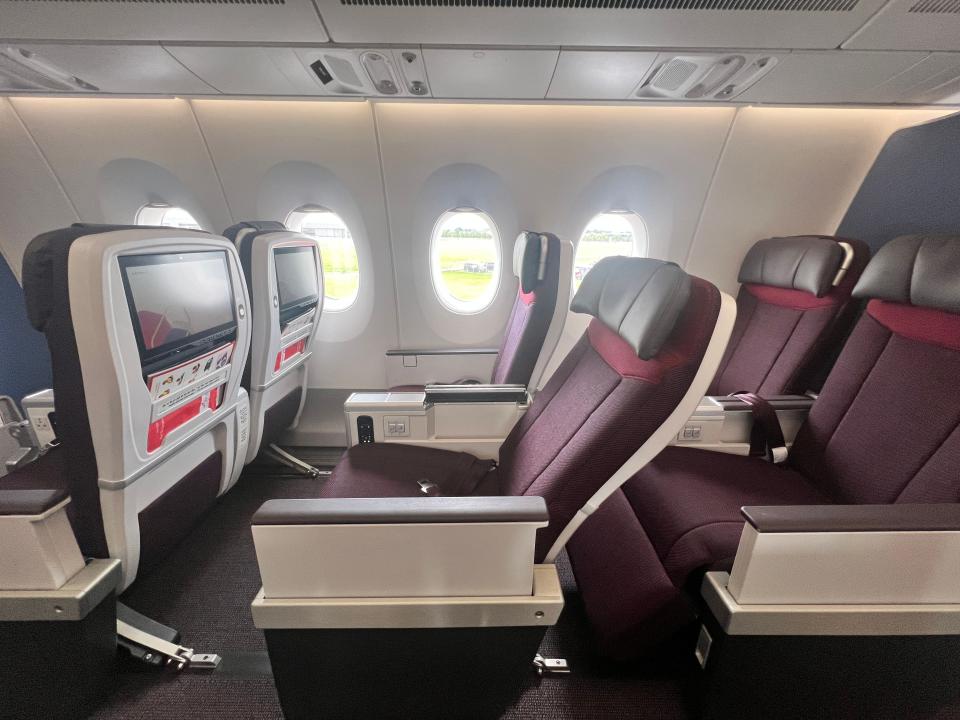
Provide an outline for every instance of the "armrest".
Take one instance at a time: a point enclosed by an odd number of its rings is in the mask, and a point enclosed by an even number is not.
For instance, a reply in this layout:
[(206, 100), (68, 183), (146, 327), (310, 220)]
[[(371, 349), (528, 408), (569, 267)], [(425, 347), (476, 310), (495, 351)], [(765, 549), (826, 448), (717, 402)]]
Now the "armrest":
[(741, 508), (747, 522), (760, 533), (854, 532), (865, 532), (960, 531), (960, 503), (947, 504), (830, 505), (816, 506), (759, 506)]
[(740, 604), (851, 604), (960, 603), (960, 587), (956, 580), (956, 570), (960, 565), (960, 504), (903, 505), (832, 505), (743, 508), (746, 521), (728, 585), (731, 596)]
[(20, 489), (0, 490), (0, 516), (39, 516), (52, 510), (69, 499), (69, 492), (64, 488), (58, 489)]
[[(809, 410), (814, 403), (814, 399), (804, 395), (779, 395), (775, 396), (767, 396), (763, 398), (776, 411), (798, 410)], [(735, 396), (707, 396), (704, 400), (713, 402), (720, 406), (724, 411), (737, 411), (750, 412), (750, 405)]]
[(536, 531), (548, 524), (546, 505), (542, 497), (432, 497), (350, 498), (269, 501), (254, 515), (252, 531), (266, 598), (377, 598), (526, 596), (532, 593)]
[(392, 349), (386, 351), (386, 356), (421, 355), (421, 356), (432, 355), (466, 355), (489, 354), (499, 354), (499, 348), (439, 348), (437, 349)]
[(476, 384), (464, 385), (433, 384), (425, 386), (425, 400), (427, 404), (444, 403), (505, 402), (526, 404), (528, 399), (526, 386), (517, 384), (513, 385)]

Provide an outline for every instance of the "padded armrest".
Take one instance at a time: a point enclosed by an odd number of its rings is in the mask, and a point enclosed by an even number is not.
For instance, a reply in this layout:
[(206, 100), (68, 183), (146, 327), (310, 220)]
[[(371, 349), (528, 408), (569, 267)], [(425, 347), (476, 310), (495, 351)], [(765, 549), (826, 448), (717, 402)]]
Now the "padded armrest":
[[(808, 410), (814, 404), (814, 399), (804, 395), (779, 395), (762, 398), (776, 411), (797, 410)], [(707, 399), (716, 403), (725, 411), (737, 411), (750, 412), (751, 408), (749, 404), (733, 396), (707, 396)]]
[(425, 400), (426, 404), (435, 403), (468, 403), (501, 402), (526, 403), (528, 399), (526, 386), (517, 384), (513, 385), (476, 384), (464, 385), (451, 385), (434, 384), (425, 386)]
[(960, 503), (947, 504), (832, 505), (798, 506), (759, 506), (742, 508), (743, 515), (748, 523), (760, 533), (849, 532), (877, 532), (960, 531)]
[(301, 499), (297, 500), (277, 499), (267, 501), (253, 516), (252, 525), (389, 525), (437, 523), (455, 523), (548, 522), (547, 505), (542, 497), (528, 496), (489, 497), (419, 497)]
[(499, 348), (440, 348), (438, 349), (392, 349), (386, 351), (386, 356), (390, 357), (395, 356), (400, 356), (419, 355), (423, 356), (430, 355), (466, 355), (489, 354), (499, 354)]
[(69, 492), (64, 488), (58, 489), (22, 489), (0, 490), (0, 516), (34, 516), (41, 515), (50, 510), (69, 498)]

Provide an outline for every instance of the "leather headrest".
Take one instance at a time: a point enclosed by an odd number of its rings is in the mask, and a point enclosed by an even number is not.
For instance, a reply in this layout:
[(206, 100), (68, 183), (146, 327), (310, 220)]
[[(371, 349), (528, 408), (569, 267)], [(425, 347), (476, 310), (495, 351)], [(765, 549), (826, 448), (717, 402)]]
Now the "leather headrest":
[(960, 315), (960, 236), (942, 235), (911, 235), (896, 238), (882, 246), (867, 266), (854, 290), (854, 296), (860, 298), (872, 298), (942, 310)]
[(690, 296), (691, 281), (689, 276), (675, 263), (645, 258), (632, 258), (616, 256), (602, 259), (587, 273), (571, 304), (571, 311), (593, 315), (630, 345), (641, 359), (648, 360), (656, 356), (668, 339)]
[(245, 221), (237, 223), (229, 227), (223, 232), (223, 236), (235, 243), (240, 232), (245, 229), (249, 229), (259, 231), (280, 232), (288, 230), (282, 222), (270, 220), (263, 220), (261, 221)]
[(521, 290), (525, 293), (533, 292), (543, 278), (547, 252), (548, 244), (539, 233), (524, 231), (519, 234), (514, 246), (513, 267), (515, 276), (520, 279)]
[(834, 285), (834, 281), (843, 265), (846, 254), (844, 249), (835, 239), (823, 236), (795, 236), (771, 238), (759, 241), (749, 250), (742, 264), (738, 278), (739, 282), (805, 291), (819, 297), (826, 295)]

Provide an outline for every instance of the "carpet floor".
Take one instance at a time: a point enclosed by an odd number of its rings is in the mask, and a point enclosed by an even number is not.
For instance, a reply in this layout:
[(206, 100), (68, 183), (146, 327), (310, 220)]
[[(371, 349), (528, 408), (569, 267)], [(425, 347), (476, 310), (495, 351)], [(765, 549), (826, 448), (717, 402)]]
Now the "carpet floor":
[[(266, 720), (282, 718), (262, 634), (254, 627), (249, 605), (261, 586), (249, 523), (252, 515), (266, 499), (314, 497), (319, 480), (275, 475), (276, 470), (252, 465), (234, 488), (162, 565), (138, 580), (120, 599), (137, 611), (181, 631), (184, 643), (197, 651), (219, 653), (224, 659), (219, 670), (210, 674), (147, 670), (124, 664), (115, 692), (104, 698), (91, 717), (97, 720), (162, 720), (191, 717)], [(544, 678), (532, 683), (503, 717), (518, 720), (550, 719), (567, 720), (616, 718), (678, 720), (695, 717), (692, 708), (697, 671), (692, 658), (674, 659), (648, 668), (605, 665), (592, 651), (585, 619), (568, 566), (561, 564), (567, 604), (560, 622), (549, 630), (543, 646), (544, 655), (567, 658), (573, 671), (569, 676)]]

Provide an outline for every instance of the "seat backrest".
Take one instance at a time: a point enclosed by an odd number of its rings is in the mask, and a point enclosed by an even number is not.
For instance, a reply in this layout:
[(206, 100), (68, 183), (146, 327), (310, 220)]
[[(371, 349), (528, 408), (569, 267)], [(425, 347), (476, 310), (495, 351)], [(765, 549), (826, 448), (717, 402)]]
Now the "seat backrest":
[(131, 582), (141, 564), (151, 564), (182, 538), (213, 500), (235, 481), (241, 466), (236, 457), (245, 453), (246, 428), (240, 425), (247, 397), (240, 387), (241, 364), (232, 359), (245, 357), (249, 341), (246, 291), (234, 247), (222, 238), (200, 231), (173, 229), (79, 224), (37, 236), (24, 253), (23, 279), (27, 313), (32, 325), (45, 334), (51, 354), (59, 447), (4, 481), (4, 486), (66, 487), (72, 497), (68, 512), (83, 553), (95, 557), (117, 557), (124, 561), (124, 586)]
[(536, 557), (539, 562), (576, 513), (670, 415), (687, 393), (705, 354), (720, 313), (721, 293), (710, 283), (690, 276), (673, 263), (643, 258), (607, 257), (596, 264), (584, 279), (571, 304), (571, 310), (594, 316), (587, 330), (549, 380), (501, 446), (499, 476), (501, 494), (543, 496), (550, 512), (550, 526), (538, 532)]
[(824, 358), (825, 350), (841, 341), (855, 314), (856, 304), (850, 301), (851, 292), (869, 258), (869, 247), (857, 240), (820, 236), (796, 236), (763, 239), (752, 247), (743, 261), (738, 278), (742, 284), (737, 298), (738, 314), (731, 340), (708, 394), (715, 395), (749, 392), (767, 396), (806, 392)]
[(224, 233), (237, 247), (250, 295), (253, 332), (249, 355), (241, 382), (250, 394), (251, 416), (251, 436), (245, 462), (253, 461), (260, 448), (278, 440), (282, 433), (296, 422), (304, 403), (307, 386), (307, 368), (323, 307), (324, 287), (320, 247), (316, 238), (287, 230), (282, 223), (274, 221), (246, 221), (227, 228)]
[(511, 311), (502, 343), (492, 373), (491, 382), (495, 384), (528, 384), (542, 350), (557, 304), (561, 257), (561, 243), (557, 236), (547, 233), (521, 232), (516, 241), (513, 260), (514, 273), (519, 279), (518, 293)]
[(855, 327), (794, 445), (790, 462), (836, 501), (845, 503), (960, 502), (960, 249), (960, 236), (916, 236), (900, 237), (884, 245), (866, 268), (853, 296), (870, 300), (865, 313)]

